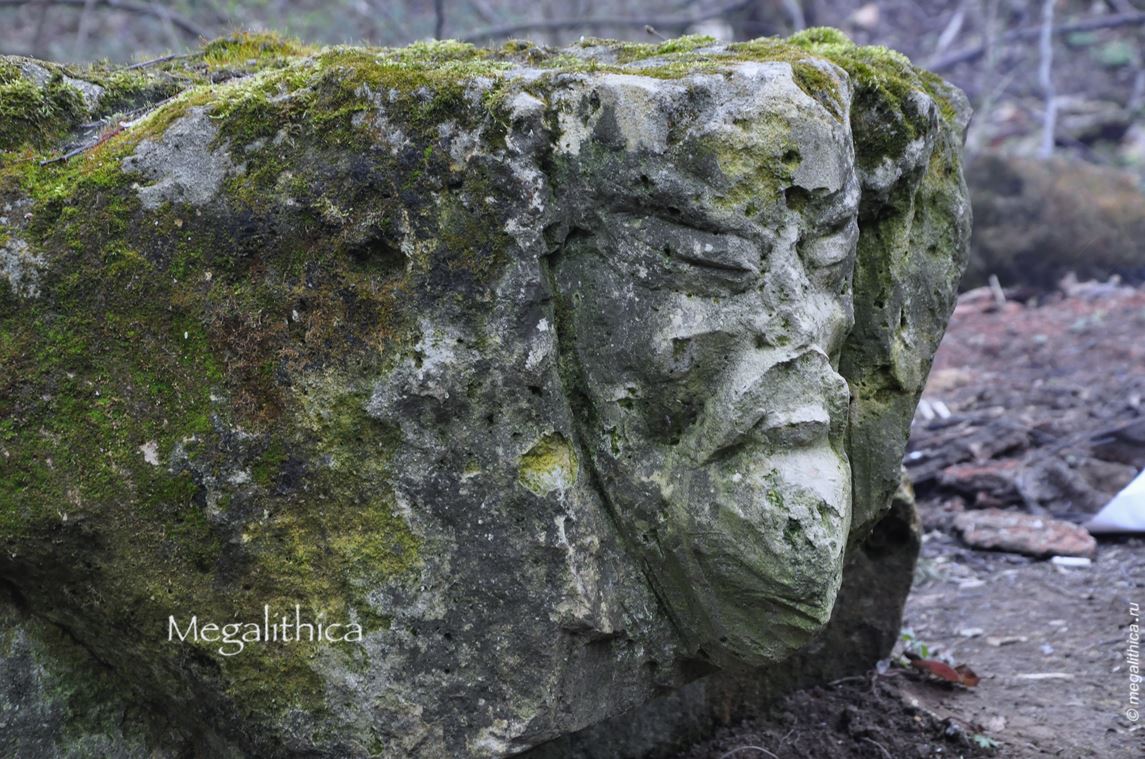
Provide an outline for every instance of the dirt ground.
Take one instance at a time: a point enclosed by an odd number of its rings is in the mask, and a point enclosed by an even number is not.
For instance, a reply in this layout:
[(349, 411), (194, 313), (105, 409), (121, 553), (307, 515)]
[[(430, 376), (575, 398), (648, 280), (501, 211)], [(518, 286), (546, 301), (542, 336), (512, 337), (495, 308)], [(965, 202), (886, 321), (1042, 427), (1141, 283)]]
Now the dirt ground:
[(981, 508), (1000, 508), (1082, 523), (1145, 464), (1145, 438), (1122, 432), (1145, 422), (1145, 289), (1068, 282), (1064, 291), (1017, 302), (1028, 294), (1012, 292), (1004, 305), (984, 290), (963, 295), (938, 356), (925, 395), (928, 406), (916, 419), (906, 463), (914, 481), (926, 536), (903, 624), (912, 646), (931, 658), (970, 666), (982, 680), (973, 688), (942, 682), (896, 664), (880, 672), (789, 695), (763, 719), (725, 728), (712, 739), (680, 755), (685, 759), (981, 757), (1145, 757), (1145, 723), (1130, 721), (1130, 675), (1127, 660), (1131, 602), (1145, 607), (1145, 538), (1101, 538), (1090, 566), (1063, 566), (1048, 558), (977, 550), (964, 544), (952, 526), (954, 515)]

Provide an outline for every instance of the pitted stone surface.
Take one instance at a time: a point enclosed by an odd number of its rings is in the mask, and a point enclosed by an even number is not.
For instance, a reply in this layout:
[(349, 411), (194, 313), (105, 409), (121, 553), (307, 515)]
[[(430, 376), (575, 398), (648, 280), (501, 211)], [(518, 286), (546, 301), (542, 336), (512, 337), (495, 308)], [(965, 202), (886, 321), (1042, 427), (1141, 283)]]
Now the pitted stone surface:
[[(146, 745), (225, 756), (506, 756), (602, 720), (718, 668), (776, 665), (805, 650), (833, 617), (846, 565), (891, 504), (910, 420), (964, 265), (969, 217), (959, 165), (965, 98), (889, 51), (856, 47), (835, 31), (813, 30), (788, 43), (766, 40), (727, 46), (692, 37), (651, 47), (591, 41), (563, 52), (516, 46), (494, 53), (447, 42), (396, 50), (318, 49), (238, 37), (181, 70), (191, 86), (72, 162), (12, 175), (0, 202), (32, 202), (29, 222), (4, 226), (0, 308), (0, 430), (0, 578), (19, 595), (25, 617), (2, 617), (11, 630), (54, 624), (157, 715)], [(217, 642), (167, 641), (168, 616), (212, 622), (262, 620), (263, 606), (363, 628), (359, 642), (256, 644), (229, 656)], [(73, 109), (81, 101), (45, 68), (39, 86)], [(79, 729), (44, 733), (53, 750), (66, 754)], [(35, 159), (5, 152), (3, 168)], [(9, 668), (30, 672), (23, 648)]]

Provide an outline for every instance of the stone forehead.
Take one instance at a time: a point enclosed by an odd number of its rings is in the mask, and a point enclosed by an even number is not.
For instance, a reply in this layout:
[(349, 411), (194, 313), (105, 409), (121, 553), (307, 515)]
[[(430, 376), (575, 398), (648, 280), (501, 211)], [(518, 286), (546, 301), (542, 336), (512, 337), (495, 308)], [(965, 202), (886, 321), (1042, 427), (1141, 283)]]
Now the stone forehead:
[[(611, 119), (627, 151), (662, 155), (670, 149), (669, 131), (683, 123), (698, 134), (708, 133), (744, 147), (777, 142), (774, 124), (785, 121), (789, 130), (809, 119), (823, 122), (821, 131), (835, 131), (845, 134), (845, 127), (796, 83), (791, 64), (779, 61), (759, 62), (727, 60), (725, 69), (717, 74), (700, 70), (669, 81), (644, 74), (610, 73), (583, 76), (557, 89), (551, 96), (558, 112), (559, 134), (557, 141), (557, 153), (576, 155), (602, 121)], [(766, 114), (772, 130), (757, 129), (760, 117)]]

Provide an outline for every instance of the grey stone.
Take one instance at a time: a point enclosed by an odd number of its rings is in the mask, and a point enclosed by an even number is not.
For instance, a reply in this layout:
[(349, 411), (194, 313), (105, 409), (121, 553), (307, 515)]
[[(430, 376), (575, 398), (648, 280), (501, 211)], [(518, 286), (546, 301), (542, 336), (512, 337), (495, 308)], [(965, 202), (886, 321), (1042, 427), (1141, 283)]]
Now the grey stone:
[(0, 246), (0, 276), (4, 277), (15, 294), (22, 297), (35, 297), (39, 292), (39, 272), (45, 261), (31, 251), (26, 242), (19, 238), (12, 238)]
[(123, 160), (123, 169), (128, 172), (141, 175), (145, 180), (137, 188), (143, 208), (153, 210), (165, 203), (179, 203), (193, 206), (202, 205), (214, 199), (227, 175), (241, 172), (241, 166), (236, 167), (225, 149), (212, 147), (217, 133), (205, 108), (189, 108), (187, 114), (170, 125), (158, 140), (142, 140), (134, 153)]
[[(856, 47), (835, 31), (813, 30), (792, 41), (723, 46), (693, 38), (651, 47), (589, 42), (562, 52), (527, 47), (490, 54), (450, 42), (393, 50), (285, 48), (267, 69), (175, 97), (112, 137), (50, 187), (22, 183), (11, 194), (35, 199), (36, 235), (25, 238), (41, 265), (38, 298), (22, 298), (0, 279), (0, 326), (14, 336), (2, 345), (0, 455), (14, 473), (0, 481), (0, 576), (25, 600), (27, 618), (64, 630), (118, 681), (128, 704), (150, 704), (148, 746), (214, 755), (500, 757), (559, 738), (720, 670), (761, 672), (761, 688), (781, 689), (846, 661), (869, 664), (896, 629), (918, 535), (894, 530), (894, 562), (865, 562), (866, 550), (883, 539), (912, 413), (951, 307), (971, 221), (959, 163), (966, 99), (889, 51)], [(317, 621), (362, 626), (361, 640), (311, 643), (170, 640), (170, 621), (261, 622), (265, 605)], [(871, 626), (861, 645), (838, 636), (839, 619)]]

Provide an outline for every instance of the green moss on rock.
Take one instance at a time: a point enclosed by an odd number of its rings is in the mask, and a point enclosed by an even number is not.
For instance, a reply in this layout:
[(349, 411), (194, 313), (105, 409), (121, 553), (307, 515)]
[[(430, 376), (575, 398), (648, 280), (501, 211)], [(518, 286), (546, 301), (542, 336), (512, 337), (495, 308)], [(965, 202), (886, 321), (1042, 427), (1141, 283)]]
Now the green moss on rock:
[(881, 46), (857, 46), (839, 30), (828, 28), (813, 28), (789, 37), (789, 43), (834, 63), (846, 71), (855, 89), (855, 102), (852, 108), (856, 145), (856, 159), (863, 169), (876, 169), (882, 161), (900, 155), (907, 145), (927, 129), (926, 114), (915, 101), (917, 93), (925, 93), (937, 102), (944, 117), (950, 119), (955, 115), (953, 107), (935, 86), (936, 79), (914, 67), (905, 55)]
[(26, 143), (42, 149), (69, 132), (86, 114), (80, 91), (65, 82), (61, 70), (47, 70), (35, 65), (49, 77), (43, 85), (36, 83), (28, 71), (17, 63), (18, 59), (0, 58), (0, 152), (13, 150)]
[(222, 68), (235, 64), (248, 65), (252, 62), (257, 63), (261, 68), (267, 65), (279, 65), (287, 60), (309, 53), (314, 49), (304, 45), (297, 40), (285, 38), (273, 33), (261, 32), (239, 32), (228, 37), (216, 39), (205, 43), (198, 55), (210, 68)]
[(521, 457), (519, 467), (519, 481), (526, 487), (539, 495), (543, 495), (554, 490), (563, 490), (569, 488), (576, 479), (578, 465), (577, 458), (571, 446), (559, 435), (553, 434), (544, 437), (538, 441)]

